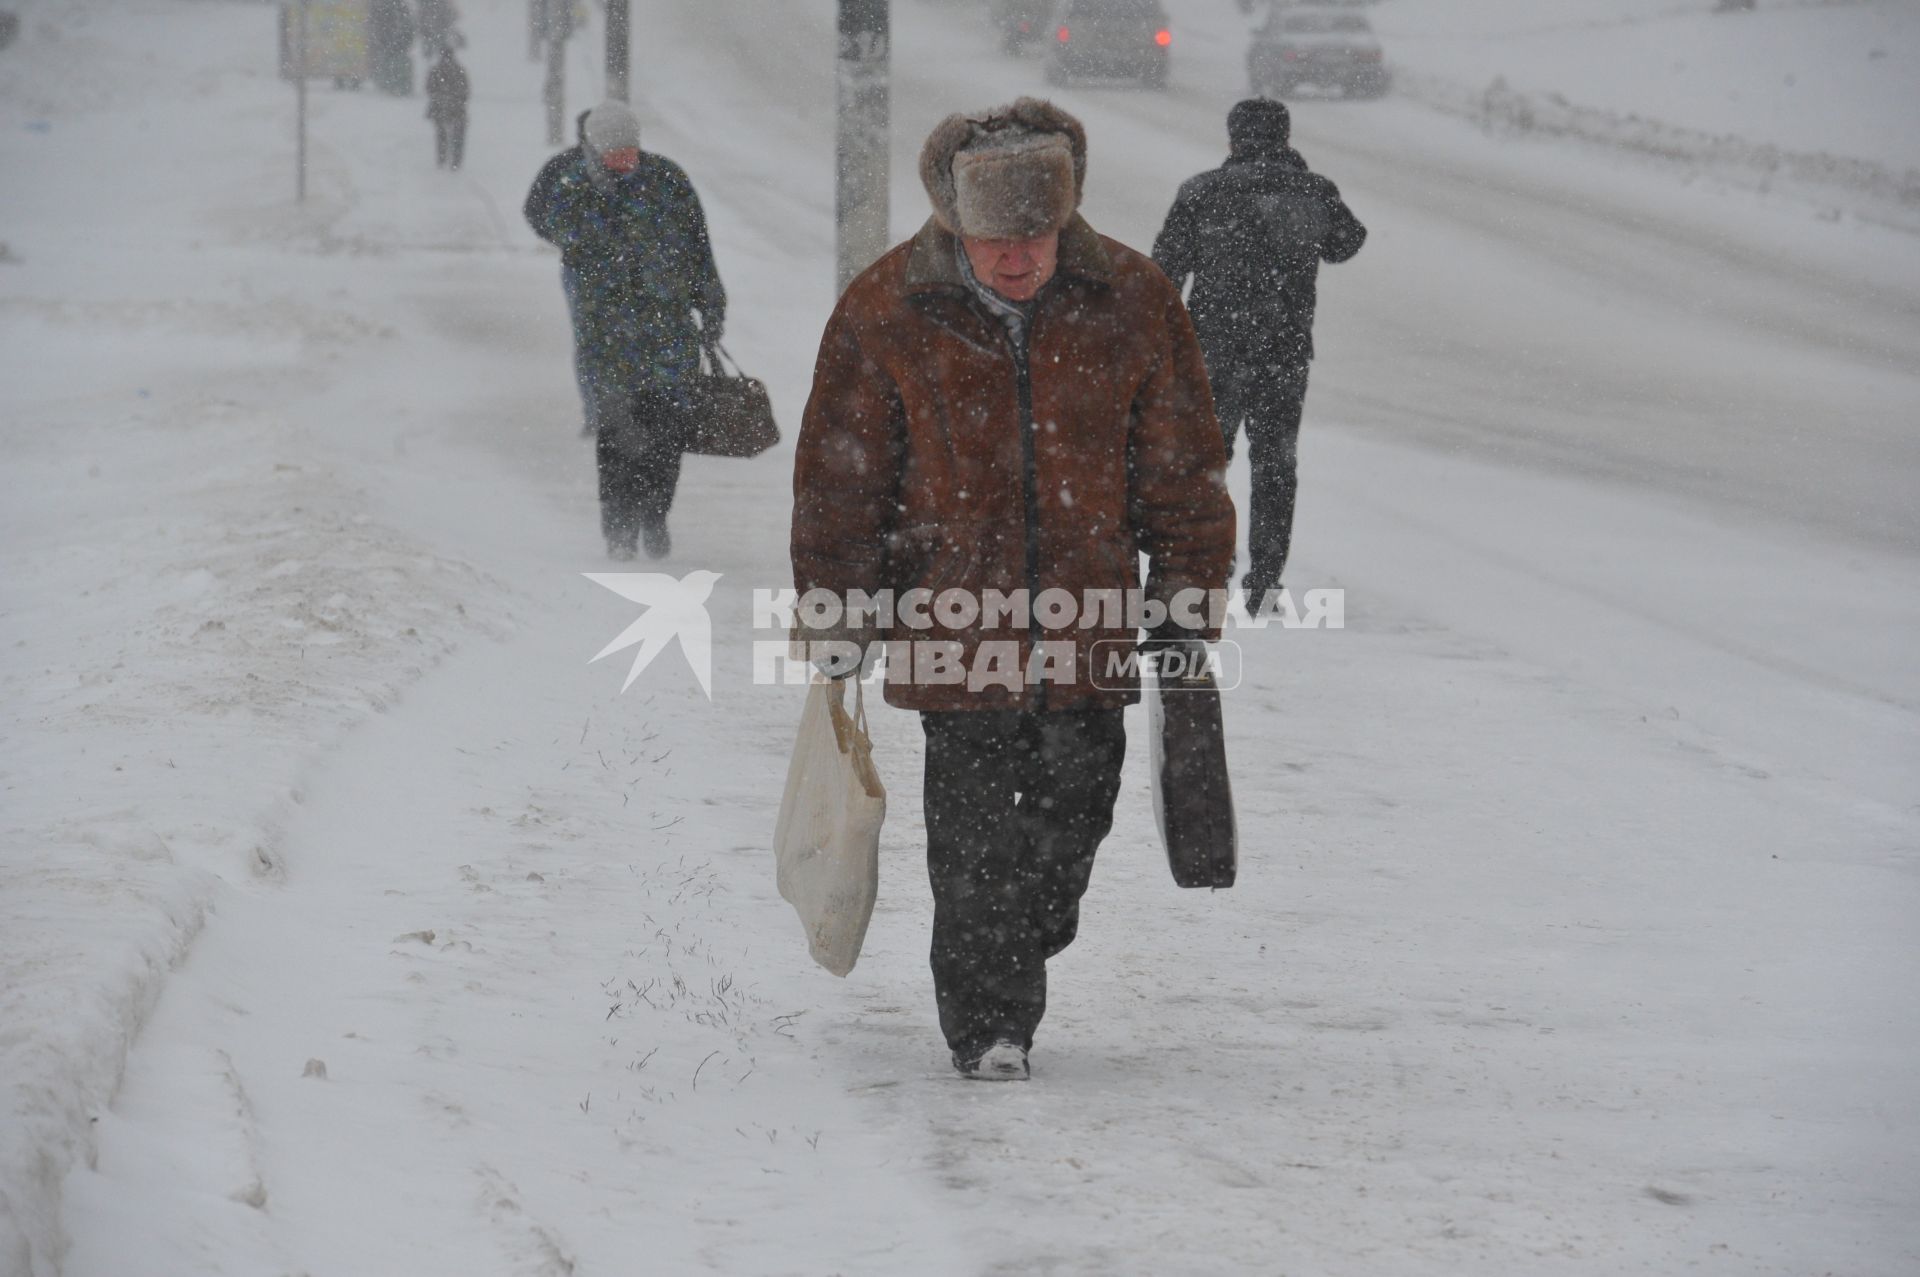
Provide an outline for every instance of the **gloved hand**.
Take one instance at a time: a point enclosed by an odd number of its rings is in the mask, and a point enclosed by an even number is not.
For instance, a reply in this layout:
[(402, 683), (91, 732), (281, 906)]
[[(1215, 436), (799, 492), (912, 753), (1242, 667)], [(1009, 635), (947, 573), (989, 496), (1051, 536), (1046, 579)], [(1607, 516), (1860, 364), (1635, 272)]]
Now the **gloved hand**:
[(1204, 653), (1206, 646), (1204, 641), (1181, 632), (1175, 633), (1163, 633), (1149, 634), (1139, 642), (1139, 649), (1144, 653), (1161, 653), (1179, 651), (1191, 654)]
[(1158, 683), (1163, 687), (1207, 679), (1213, 669), (1207, 645), (1204, 641), (1193, 638), (1148, 638), (1141, 643), (1140, 650), (1151, 658)]
[(830, 679), (841, 680), (858, 674), (864, 662), (865, 647), (845, 641), (814, 641), (809, 644), (809, 658), (817, 670)]
[(850, 625), (843, 621), (832, 626), (805, 627), (797, 617), (789, 636), (793, 653), (810, 661), (823, 674), (837, 681), (860, 673), (869, 646), (880, 639), (878, 629), (871, 625)]
[(1207, 650), (1203, 632), (1192, 629), (1182, 624), (1169, 614), (1157, 625), (1149, 629), (1139, 645), (1141, 653), (1152, 658), (1161, 672), (1180, 677), (1207, 667)]
[(1199, 587), (1181, 587), (1150, 578), (1146, 587), (1147, 599), (1165, 604), (1167, 608), (1155, 624), (1148, 628), (1142, 647), (1149, 651), (1184, 642), (1204, 642), (1219, 639), (1229, 597), (1224, 589), (1203, 589)]

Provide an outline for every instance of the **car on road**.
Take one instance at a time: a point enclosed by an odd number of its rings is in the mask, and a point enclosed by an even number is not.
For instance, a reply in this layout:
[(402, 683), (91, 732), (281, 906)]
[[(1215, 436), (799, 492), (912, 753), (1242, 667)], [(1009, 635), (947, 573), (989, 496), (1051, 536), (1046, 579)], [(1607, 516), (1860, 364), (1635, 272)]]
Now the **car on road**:
[(1346, 96), (1377, 98), (1386, 94), (1390, 81), (1381, 46), (1365, 16), (1335, 5), (1274, 7), (1265, 25), (1256, 32), (1248, 53), (1249, 86), (1253, 93), (1276, 97), (1288, 96), (1303, 84), (1339, 92)]
[(992, 24), (1005, 53), (1019, 53), (1047, 35), (1053, 0), (992, 0), (990, 11)]
[(1068, 0), (1058, 8), (1046, 75), (1048, 83), (1056, 85), (1087, 77), (1122, 77), (1137, 80), (1150, 87), (1164, 87), (1168, 81), (1172, 39), (1170, 20), (1160, 0)]

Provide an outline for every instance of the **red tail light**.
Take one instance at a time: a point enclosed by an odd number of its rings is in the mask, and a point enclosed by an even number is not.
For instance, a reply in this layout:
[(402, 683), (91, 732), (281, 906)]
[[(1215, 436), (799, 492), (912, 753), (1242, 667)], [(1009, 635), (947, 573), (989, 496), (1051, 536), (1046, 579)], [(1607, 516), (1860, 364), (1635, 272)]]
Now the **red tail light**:
[(1161, 29), (1156, 34), (1154, 38), (1157, 45), (1164, 48), (1170, 46), (1172, 39), (1170, 31), (1165, 29)]
[(1369, 62), (1378, 62), (1382, 60), (1382, 51), (1375, 49), (1371, 50), (1363, 50), (1358, 53), (1359, 60)]
[(1292, 49), (1287, 49), (1282, 52), (1283, 61), (1298, 61), (1300, 57), (1299, 51)]
[(1024, 35), (1029, 34), (1032, 30), (1032, 22), (1029, 20), (1019, 20), (1018, 27), (1020, 34)]
[(1066, 43), (1070, 41), (1070, 29), (1064, 25), (1057, 29), (1057, 40), (1061, 43)]

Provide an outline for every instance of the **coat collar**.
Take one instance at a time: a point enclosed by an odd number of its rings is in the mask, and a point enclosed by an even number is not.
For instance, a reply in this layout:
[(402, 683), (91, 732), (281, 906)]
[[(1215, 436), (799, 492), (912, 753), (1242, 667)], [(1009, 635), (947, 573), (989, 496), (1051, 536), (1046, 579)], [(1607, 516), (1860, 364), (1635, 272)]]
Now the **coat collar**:
[(1274, 164), (1300, 171), (1306, 171), (1308, 167), (1304, 158), (1298, 151), (1289, 146), (1273, 148), (1253, 149), (1237, 152), (1230, 152), (1223, 166)]
[[(912, 294), (948, 289), (966, 292), (968, 287), (957, 266), (956, 255), (959, 249), (956, 236), (931, 217), (911, 241), (905, 280), (906, 291)], [(1061, 230), (1057, 270), (1104, 286), (1112, 284), (1114, 263), (1100, 237), (1077, 212)]]

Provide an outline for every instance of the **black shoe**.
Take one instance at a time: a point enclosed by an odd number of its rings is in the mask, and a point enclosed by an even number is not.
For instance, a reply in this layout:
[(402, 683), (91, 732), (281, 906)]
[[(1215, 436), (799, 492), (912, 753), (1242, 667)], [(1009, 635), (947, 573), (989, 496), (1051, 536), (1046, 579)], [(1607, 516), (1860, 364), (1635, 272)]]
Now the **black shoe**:
[(609, 540), (607, 548), (609, 558), (617, 562), (630, 562), (636, 559), (638, 554), (637, 548), (633, 543), (621, 541)]
[(997, 1081), (1027, 1080), (1031, 1077), (1027, 1050), (1016, 1043), (1002, 1038), (978, 1054), (970, 1056), (957, 1051), (953, 1053), (954, 1066), (962, 1076), (974, 1080)]
[(648, 522), (642, 529), (642, 542), (648, 558), (657, 560), (664, 558), (671, 553), (672, 544), (671, 537), (664, 518)]

